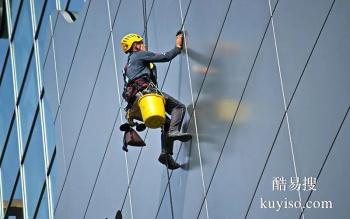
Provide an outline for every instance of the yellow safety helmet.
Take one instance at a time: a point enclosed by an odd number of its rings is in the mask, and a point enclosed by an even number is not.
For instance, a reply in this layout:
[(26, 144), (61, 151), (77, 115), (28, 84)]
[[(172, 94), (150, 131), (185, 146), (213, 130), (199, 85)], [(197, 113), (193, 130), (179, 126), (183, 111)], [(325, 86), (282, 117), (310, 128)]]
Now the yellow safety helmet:
[(140, 35), (133, 33), (132, 33), (125, 35), (121, 40), (121, 46), (124, 52), (127, 53), (130, 49), (132, 46), (134, 42), (139, 42), (143, 41), (143, 39)]

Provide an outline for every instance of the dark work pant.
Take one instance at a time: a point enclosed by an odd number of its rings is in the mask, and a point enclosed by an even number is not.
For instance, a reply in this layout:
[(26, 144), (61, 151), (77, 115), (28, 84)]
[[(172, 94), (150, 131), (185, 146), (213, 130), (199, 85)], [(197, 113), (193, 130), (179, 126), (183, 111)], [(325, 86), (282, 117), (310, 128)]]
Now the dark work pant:
[(167, 116), (166, 115), (166, 119), (163, 129), (162, 127), (161, 142), (162, 152), (164, 152), (172, 155), (173, 153), (173, 141), (170, 141), (167, 137), (168, 132), (175, 131), (180, 131), (183, 120), (185, 113), (185, 105), (183, 104), (179, 101), (167, 94), (163, 92), (163, 95), (166, 101), (165, 106), (165, 110), (170, 116), (171, 114), (171, 119)]

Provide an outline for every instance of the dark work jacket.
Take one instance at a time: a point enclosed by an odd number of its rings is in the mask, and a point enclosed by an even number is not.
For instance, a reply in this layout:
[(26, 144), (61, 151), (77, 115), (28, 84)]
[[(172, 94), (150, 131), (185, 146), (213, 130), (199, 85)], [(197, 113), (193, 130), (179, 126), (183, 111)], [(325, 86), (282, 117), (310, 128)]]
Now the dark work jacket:
[[(127, 66), (125, 66), (126, 80), (126, 82), (129, 82), (136, 78), (138, 78), (142, 76), (147, 76), (153, 80), (156, 79), (157, 74), (156, 69), (151, 67), (151, 63), (162, 62), (168, 62), (178, 55), (180, 52), (181, 54), (181, 49), (180, 49), (176, 47), (171, 50), (165, 53), (155, 53), (147, 51), (141, 51), (133, 52), (129, 55), (128, 60)], [(156, 81), (153, 82), (156, 83)]]

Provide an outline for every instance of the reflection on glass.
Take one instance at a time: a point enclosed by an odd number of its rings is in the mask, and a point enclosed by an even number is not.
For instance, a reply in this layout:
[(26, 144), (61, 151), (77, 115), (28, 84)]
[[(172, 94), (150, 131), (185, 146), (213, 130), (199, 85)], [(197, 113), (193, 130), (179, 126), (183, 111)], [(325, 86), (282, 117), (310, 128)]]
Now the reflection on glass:
[(46, 98), (44, 98), (45, 119), (45, 122), (46, 128), (48, 153), (49, 160), (51, 160), (54, 150), (56, 142), (55, 136), (54, 123), (54, 118), (48, 102)]
[(14, 111), (14, 97), (13, 88), (12, 69), (10, 59), (8, 59), (6, 64), (6, 68), (1, 82), (0, 83), (0, 137), (0, 155), (2, 151), (2, 150), (8, 130), (12, 115)]
[(27, 204), (28, 214), (29, 218), (33, 218), (36, 207), (38, 202), (41, 190), (44, 183), (45, 177), (44, 157), (43, 148), (42, 134), (41, 127), (41, 121), (39, 115), (36, 120), (34, 129), (28, 146), (27, 153), (25, 156), (24, 165), (25, 176), (26, 186), (25, 184), (27, 195)]
[(44, 43), (48, 43), (50, 42), (46, 42), (47, 36), (50, 29), (49, 28), (49, 17), (55, 8), (55, 1), (48, 1), (46, 4), (45, 10), (42, 22), (40, 28), (38, 37), (39, 51), (40, 60), (41, 64), (40, 65), (42, 68), (45, 61), (45, 52), (47, 47), (49, 46)]
[(15, 122), (12, 127), (12, 128), (9, 140), (6, 147), (3, 160), (1, 164), (1, 172), (3, 199), (8, 201), (14, 188), (14, 186), (19, 169), (19, 148), (18, 144), (17, 127)]
[(41, 200), (37, 215), (36, 214), (36, 219), (47, 219), (49, 218), (48, 203), (47, 193), (45, 189), (45, 192), (44, 192), (42, 200)]
[(25, 70), (30, 53), (32, 46), (32, 42), (33, 40), (32, 35), (32, 31), (30, 11), (30, 1), (24, 1), (22, 7), (15, 33), (13, 44), (14, 48), (15, 59), (16, 65), (16, 69), (17, 83), (18, 87), (21, 87), (22, 81), (24, 76)]
[(20, 99), (19, 107), (21, 119), (21, 126), (23, 145), (24, 146), (26, 145), (28, 136), (31, 128), (36, 109), (38, 104), (38, 99), (37, 84), (36, 75), (35, 60), (32, 56), (27, 78), (25, 82), (23, 93)]
[(6, 209), (7, 209), (7, 212), (4, 210), (6, 213), (6, 218), (13, 219), (23, 219), (23, 206), (22, 187), (21, 181), (20, 178), (17, 182), (16, 190), (13, 198), (11, 201), (10, 208), (8, 208), (8, 206), (9, 202), (4, 201), (4, 209)]

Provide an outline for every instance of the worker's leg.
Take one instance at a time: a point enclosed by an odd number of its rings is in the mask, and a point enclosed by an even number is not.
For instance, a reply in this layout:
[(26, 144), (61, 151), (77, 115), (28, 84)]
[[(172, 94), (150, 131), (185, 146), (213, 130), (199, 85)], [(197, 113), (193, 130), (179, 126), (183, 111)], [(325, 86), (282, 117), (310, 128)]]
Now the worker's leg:
[(187, 141), (191, 139), (191, 135), (188, 133), (181, 133), (181, 127), (186, 110), (185, 105), (183, 104), (179, 101), (169, 95), (165, 93), (163, 93), (164, 96), (166, 100), (165, 109), (167, 113), (171, 115), (171, 121), (170, 121), (168, 137), (170, 140), (175, 141), (173, 140)]
[(160, 155), (158, 159), (160, 163), (164, 164), (165, 165), (170, 169), (176, 169), (180, 167), (180, 164), (176, 163), (172, 156), (173, 154), (173, 141), (169, 140), (167, 134), (169, 130), (171, 120), (166, 116), (166, 121), (163, 128), (162, 129), (161, 140), (161, 144), (162, 150)]
[(164, 125), (161, 131), (161, 142), (162, 152), (164, 152), (168, 154), (173, 155), (173, 141), (170, 141), (167, 136), (167, 134), (169, 130), (171, 120), (170, 120), (168, 116), (166, 116), (166, 120)]

